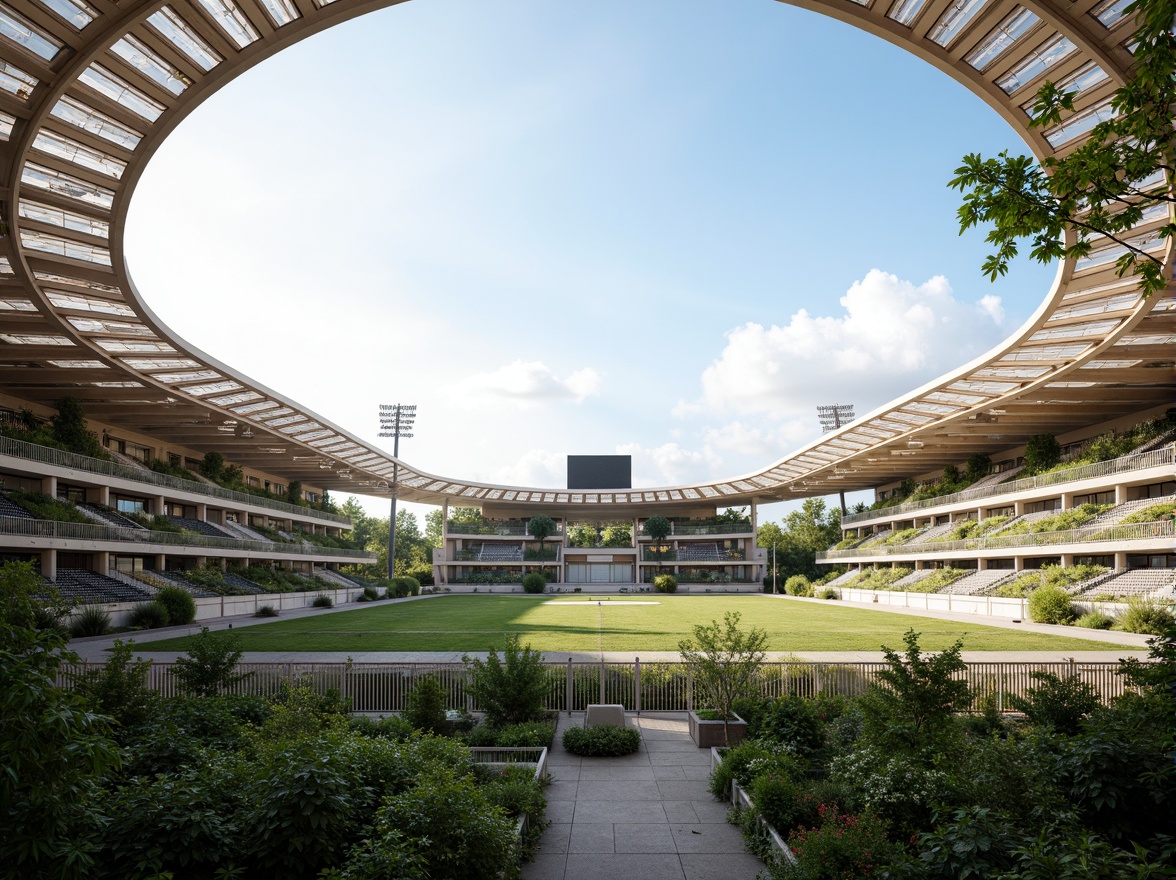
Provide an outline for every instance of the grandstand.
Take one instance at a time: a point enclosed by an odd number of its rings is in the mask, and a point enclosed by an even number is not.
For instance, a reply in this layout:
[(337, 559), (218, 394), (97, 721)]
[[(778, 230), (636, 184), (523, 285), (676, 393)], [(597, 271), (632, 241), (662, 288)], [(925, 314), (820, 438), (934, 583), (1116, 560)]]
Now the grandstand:
[[(443, 545), (434, 554), (434, 576), (439, 584), (514, 583), (533, 569), (559, 582), (629, 586), (645, 582), (657, 571), (757, 588), (768, 560), (755, 542), (760, 504), (872, 489), (878, 505), (844, 518), (846, 546), (823, 554), (822, 562), (862, 570), (958, 568), (980, 574), (1090, 561), (1123, 573), (1107, 583), (1149, 584), (1138, 572), (1176, 570), (1176, 542), (1170, 517), (1135, 523), (1126, 505), (1176, 496), (1176, 454), (1170, 424), (1130, 452), (1107, 461), (1079, 463), (1095, 438), (1164, 416), (1176, 395), (1176, 293), (1172, 286), (1144, 299), (1135, 277), (1119, 277), (1112, 243), (1100, 242), (1081, 260), (1067, 259), (1033, 318), (996, 349), (747, 475), (681, 486), (583, 491), (498, 485), (426, 473), (196, 349), (161, 323), (131, 283), (123, 252), (127, 207), (146, 164), (175, 126), (221, 86), (300, 39), (391, 1), (354, 0), (286, 5), (243, 0), (169, 6), (133, 0), (115, 5), (9, 0), (0, 34), (0, 138), (3, 142), (6, 234), (0, 244), (0, 411), (0, 484), (77, 504), (90, 523), (39, 519), (0, 496), (0, 552), (36, 563), (43, 576), (84, 597), (133, 589), (105, 573), (261, 565), (308, 577), (321, 569), (375, 561), (371, 553), (315, 545), (295, 533), (339, 537), (350, 523), (322, 507), (323, 493), (342, 491), (435, 504), (444, 509)], [(1064, 155), (1080, 144), (1132, 67), (1131, 28), (1121, 0), (1021, 4), (1015, 33), (1006, 26), (1012, 7), (998, 0), (951, 4), (807, 0), (802, 4), (884, 37), (933, 63), (978, 95), (1021, 133), (1040, 159)], [(80, 399), (104, 453), (81, 455), (32, 441), (18, 429), (30, 420), (43, 424), (65, 396)], [(1075, 80), (1074, 109), (1058, 125), (1031, 129), (1025, 108), (1045, 78)], [(990, 457), (992, 473), (948, 495), (909, 499), (908, 482), (928, 483), (976, 455)], [(1073, 467), (1025, 477), (1027, 441), (1043, 434), (1055, 435)], [(1087, 521), (1078, 527), (1016, 534), (1086, 503), (1113, 503), (1122, 517)], [(1174, 241), (1157, 235), (1166, 218), (1147, 212), (1128, 236), (1171, 268)], [(575, 547), (567, 526), (590, 521), (625, 522), (631, 537)], [(226, 487), (192, 473), (211, 452), (240, 471), (241, 486)], [(642, 527), (655, 514), (670, 518), (676, 528), (664, 542), (653, 543)], [(530, 520), (540, 513), (556, 519), (560, 532), (542, 542), (527, 532)], [(451, 523), (449, 507), (479, 507), (480, 523)], [(747, 507), (747, 522), (718, 522), (718, 510)], [(948, 586), (971, 591), (971, 574)], [(294, 483), (302, 484), (302, 499), (286, 497)], [(953, 537), (969, 520), (977, 532)]]

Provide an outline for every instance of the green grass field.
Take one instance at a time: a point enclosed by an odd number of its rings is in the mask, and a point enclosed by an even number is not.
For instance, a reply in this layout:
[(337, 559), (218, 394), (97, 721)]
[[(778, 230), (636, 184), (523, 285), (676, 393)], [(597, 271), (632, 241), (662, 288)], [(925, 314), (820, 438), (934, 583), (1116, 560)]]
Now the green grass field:
[[(694, 624), (720, 619), (727, 610), (741, 611), (744, 623), (765, 629), (771, 651), (878, 651), (883, 644), (899, 650), (904, 632), (912, 627), (923, 634), (920, 644), (925, 650), (943, 650), (960, 637), (968, 651), (1117, 650), (1121, 645), (847, 607), (838, 604), (785, 601), (763, 596), (603, 596), (601, 604), (582, 604), (589, 596), (446, 596), (405, 603), (365, 605), (358, 609), (236, 629), (245, 651), (480, 651), (502, 647), (506, 633), (516, 633), (534, 648), (543, 651), (609, 652), (674, 651), (680, 639), (690, 636)], [(187, 651), (187, 638), (151, 642), (152, 651)], [(626, 601), (658, 604), (620, 604)]]

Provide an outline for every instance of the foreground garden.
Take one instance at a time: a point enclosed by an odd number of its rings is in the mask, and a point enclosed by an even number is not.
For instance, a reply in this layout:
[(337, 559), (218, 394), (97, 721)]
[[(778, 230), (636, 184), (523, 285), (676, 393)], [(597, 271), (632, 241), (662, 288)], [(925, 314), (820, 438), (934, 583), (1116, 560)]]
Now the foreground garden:
[(434, 678), (421, 678), (402, 717), (380, 720), (350, 716), (338, 695), (289, 685), (270, 698), (221, 695), (240, 677), (232, 634), (204, 632), (175, 670), (184, 696), (165, 699), (145, 688), (147, 662), (132, 660), (130, 646), (118, 644), (107, 664), (62, 688), (58, 677), (73, 658), (65, 647), (61, 603), (37, 596), (46, 588), (26, 564), (0, 565), (0, 867), (3, 878), (119, 878), (123, 880), (194, 880), (240, 878), (349, 880), (515, 878), (529, 845), (543, 828), (544, 797), (534, 762), (542, 749), (494, 754), (495, 764), (481, 764), (474, 746), (547, 746), (555, 725), (542, 719), (541, 693), (514, 688), (512, 674), (521, 662), (539, 670), (537, 655), (514, 653), (505, 662), (471, 661), (470, 676), (487, 718), (476, 727), (468, 716), (447, 717), (445, 691)]
[[(1130, 690), (1107, 706), (1078, 678), (1039, 673), (1027, 696), (1009, 698), (1019, 714), (1002, 715), (991, 700), (980, 713), (964, 713), (972, 702), (957, 644), (938, 654), (922, 653), (917, 632), (907, 633), (903, 652), (888, 651), (883, 683), (859, 698), (745, 698), (735, 702), (736, 713), (748, 721), (748, 740), (726, 751), (710, 782), (716, 798), (731, 799), (733, 782), (749, 796), (730, 818), (742, 827), (750, 849), (764, 858), (772, 877), (787, 880), (834, 880), (840, 878), (1000, 878), (1004, 880), (1115, 880), (1176, 876), (1176, 627), (1151, 642), (1151, 663), (1124, 661), (1119, 672), (1128, 679)], [(785, 846), (773, 845), (770, 827)]]

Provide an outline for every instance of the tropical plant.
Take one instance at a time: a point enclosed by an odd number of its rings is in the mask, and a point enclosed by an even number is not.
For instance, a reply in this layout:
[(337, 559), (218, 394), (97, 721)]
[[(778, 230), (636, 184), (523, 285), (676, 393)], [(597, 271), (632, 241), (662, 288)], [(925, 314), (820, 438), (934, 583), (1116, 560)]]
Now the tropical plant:
[(766, 656), (767, 635), (764, 630), (754, 627), (746, 631), (740, 628), (741, 613), (727, 611), (721, 624), (715, 619), (709, 624), (696, 624), (693, 629), (693, 639), (681, 640), (678, 646), (680, 654), (694, 680), (694, 685), (701, 698), (701, 704), (716, 709), (724, 723), (724, 741), (730, 743), (729, 725), (734, 700), (754, 692), (755, 677)]
[(111, 627), (111, 618), (109, 612), (97, 605), (85, 605), (69, 622), (69, 630), (72, 637), (102, 636), (109, 632)]

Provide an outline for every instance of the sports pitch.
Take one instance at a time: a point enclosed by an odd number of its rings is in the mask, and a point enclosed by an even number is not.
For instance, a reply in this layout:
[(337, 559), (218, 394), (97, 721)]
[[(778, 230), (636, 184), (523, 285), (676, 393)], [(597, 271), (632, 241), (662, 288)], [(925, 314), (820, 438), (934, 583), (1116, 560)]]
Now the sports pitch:
[[(502, 647), (508, 634), (517, 632), (522, 642), (540, 651), (607, 652), (677, 651), (679, 641), (690, 636), (694, 625), (722, 618), (726, 610), (740, 611), (743, 626), (758, 626), (768, 633), (768, 650), (781, 652), (878, 651), (882, 645), (901, 650), (903, 635), (910, 627), (923, 634), (919, 644), (926, 650), (942, 650), (961, 638), (967, 651), (1077, 651), (1122, 650), (1122, 646), (1111, 643), (842, 606), (836, 603), (790, 601), (764, 596), (668, 596), (654, 594), (583, 596), (452, 595), (407, 602), (369, 604), (350, 611), (316, 615), (236, 629), (243, 650), (263, 652), (318, 651), (483, 651)], [(190, 644), (186, 637), (151, 643), (154, 651), (186, 651)]]

